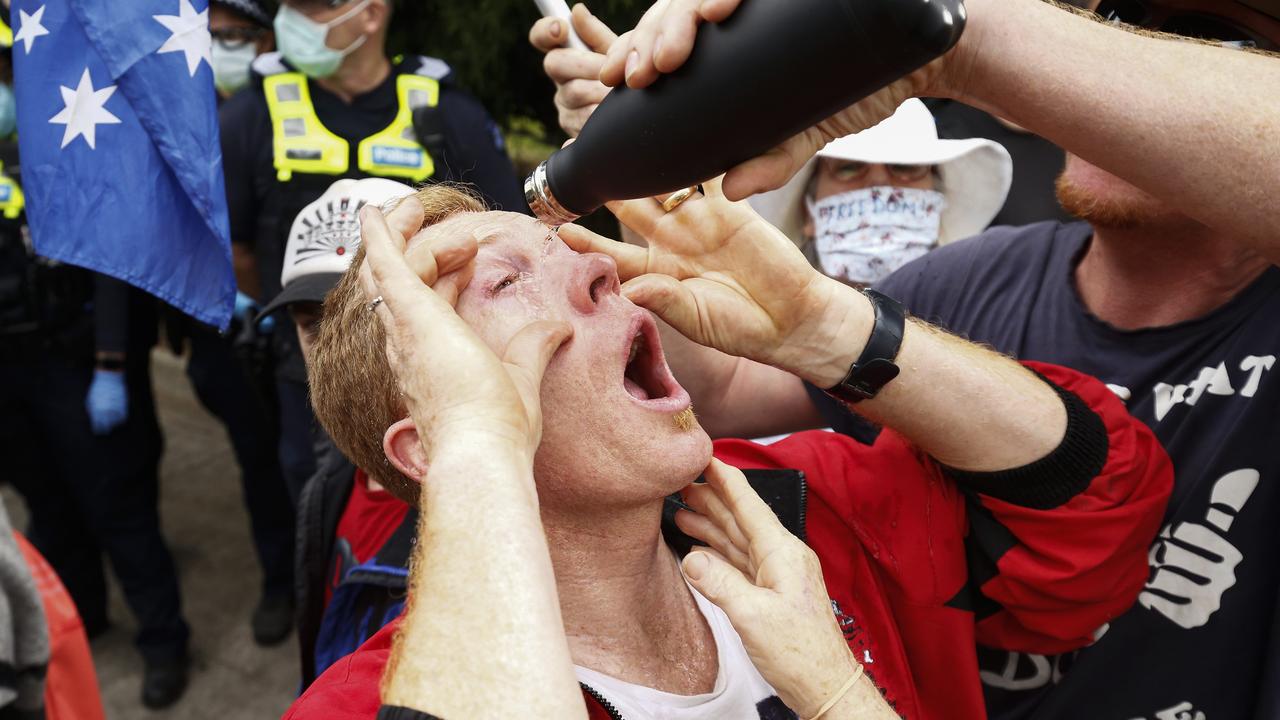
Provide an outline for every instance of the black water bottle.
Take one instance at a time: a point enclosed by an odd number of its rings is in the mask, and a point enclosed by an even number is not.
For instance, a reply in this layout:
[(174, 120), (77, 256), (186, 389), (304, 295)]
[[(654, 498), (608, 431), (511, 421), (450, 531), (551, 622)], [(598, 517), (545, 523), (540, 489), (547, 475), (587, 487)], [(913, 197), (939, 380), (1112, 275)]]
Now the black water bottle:
[(691, 56), (683, 66), (644, 89), (616, 88), (600, 103), (575, 142), (541, 163), (525, 183), (526, 200), (539, 219), (555, 226), (594, 211), (608, 201), (659, 195), (703, 182), (769, 149), (930, 62), (954, 46), (964, 28), (965, 12), (962, 0), (745, 0), (725, 22), (700, 27)]

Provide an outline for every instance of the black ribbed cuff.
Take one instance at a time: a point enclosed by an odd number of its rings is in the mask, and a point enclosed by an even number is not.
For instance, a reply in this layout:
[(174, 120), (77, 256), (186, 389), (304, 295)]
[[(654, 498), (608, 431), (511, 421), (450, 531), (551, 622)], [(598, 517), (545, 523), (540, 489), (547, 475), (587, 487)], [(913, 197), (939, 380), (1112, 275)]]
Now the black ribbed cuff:
[(434, 715), (402, 707), (383, 705), (379, 710), (375, 720), (443, 720)]
[(1067, 414), (1067, 426), (1061, 444), (1045, 457), (1022, 467), (996, 472), (970, 472), (942, 466), (946, 475), (965, 488), (1012, 504), (1039, 510), (1048, 510), (1061, 506), (1085, 490), (1105, 465), (1109, 452), (1109, 439), (1102, 418), (1076, 395), (1060, 387), (1037, 373), (1039, 377), (1051, 386), (1063, 401)]

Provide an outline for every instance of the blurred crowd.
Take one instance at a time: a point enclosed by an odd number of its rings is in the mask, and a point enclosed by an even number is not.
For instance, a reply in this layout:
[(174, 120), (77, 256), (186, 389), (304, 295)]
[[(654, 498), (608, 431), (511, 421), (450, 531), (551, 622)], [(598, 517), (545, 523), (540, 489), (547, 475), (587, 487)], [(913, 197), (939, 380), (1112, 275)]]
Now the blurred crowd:
[[(195, 397), (226, 428), (261, 576), (249, 625), (258, 645), (297, 644), (299, 696), (286, 718), (925, 718), (1227, 720), (1280, 717), (1280, 566), (1266, 558), (1280, 539), (1267, 511), (1279, 474), (1280, 387), (1271, 375), (1280, 346), (1280, 226), (1273, 197), (1280, 183), (1280, 5), (1264, 0), (968, 1), (969, 27), (955, 50), (754, 164), (672, 195), (610, 203), (618, 239), (533, 219), (499, 125), (455, 77), (450, 58), (388, 54), (387, 29), (413, 4), (379, 0), (208, 0), (208, 19), (236, 284), (231, 327), (214, 330), (118, 279), (38, 256), (25, 221), (11, 58), (40, 19), (15, 12), (0, 35), (0, 447), (30, 523), (17, 529), (0, 519), (0, 717), (102, 718), (87, 641), (107, 630), (111, 571), (136, 622), (144, 707), (173, 706), (189, 684), (191, 633), (158, 510), (163, 435), (151, 382), (152, 352), (181, 356)], [(642, 88), (680, 73), (704, 22), (729, 22), (740, 0), (658, 0), (635, 28), (618, 36), (583, 5), (531, 27), (564, 132), (575, 137), (613, 87)]]

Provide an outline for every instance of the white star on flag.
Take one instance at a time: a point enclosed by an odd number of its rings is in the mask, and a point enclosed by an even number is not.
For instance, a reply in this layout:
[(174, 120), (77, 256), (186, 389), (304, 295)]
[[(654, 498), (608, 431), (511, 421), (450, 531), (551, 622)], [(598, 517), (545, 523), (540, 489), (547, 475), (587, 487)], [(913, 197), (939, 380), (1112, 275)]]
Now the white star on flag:
[(63, 149), (78, 136), (83, 136), (90, 148), (96, 150), (96, 124), (120, 124), (120, 120), (103, 106), (116, 90), (116, 86), (112, 85), (99, 89), (93, 89), (89, 71), (86, 67), (75, 91), (65, 86), (59, 86), (65, 105), (64, 109), (49, 120), (49, 124), (65, 124), (66, 128), (61, 145)]
[(160, 54), (182, 51), (184, 55), (190, 76), (194, 76), (202, 60), (211, 66), (211, 37), (208, 24), (208, 9), (197, 14), (189, 0), (180, 0), (179, 15), (156, 15), (152, 17), (172, 33), (165, 42), (156, 52)]
[(42, 24), (42, 18), (46, 8), (42, 4), (34, 13), (29, 15), (25, 10), (19, 10), (19, 19), (20, 25), (17, 32), (14, 36), (14, 46), (23, 41), (25, 53), (29, 55), (33, 43), (36, 38), (50, 33)]

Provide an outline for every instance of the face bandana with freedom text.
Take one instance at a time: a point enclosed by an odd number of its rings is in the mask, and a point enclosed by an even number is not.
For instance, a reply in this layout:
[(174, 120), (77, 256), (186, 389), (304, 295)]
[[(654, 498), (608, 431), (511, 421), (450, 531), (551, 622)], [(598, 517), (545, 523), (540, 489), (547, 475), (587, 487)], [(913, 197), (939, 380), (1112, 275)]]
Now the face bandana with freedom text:
[(833, 277), (859, 284), (872, 284), (882, 279), (903, 265), (923, 255), (937, 245), (941, 218), (946, 201), (942, 193), (930, 190), (881, 186), (841, 193), (818, 200), (805, 199), (814, 227), (814, 243), (823, 272)]

